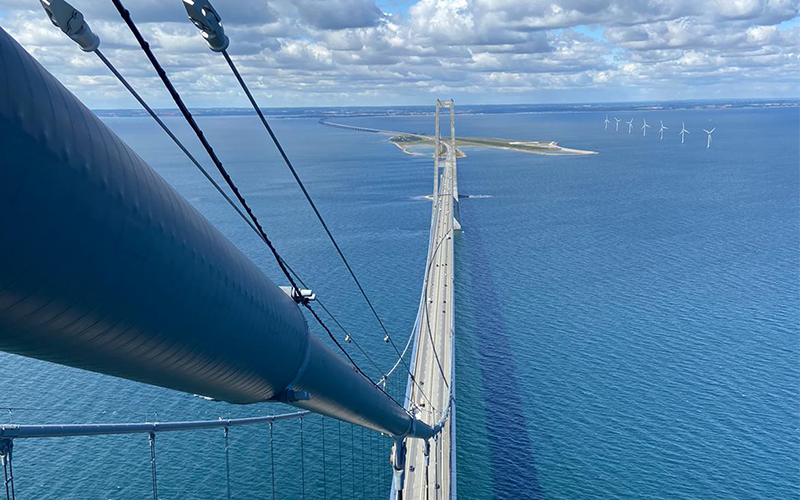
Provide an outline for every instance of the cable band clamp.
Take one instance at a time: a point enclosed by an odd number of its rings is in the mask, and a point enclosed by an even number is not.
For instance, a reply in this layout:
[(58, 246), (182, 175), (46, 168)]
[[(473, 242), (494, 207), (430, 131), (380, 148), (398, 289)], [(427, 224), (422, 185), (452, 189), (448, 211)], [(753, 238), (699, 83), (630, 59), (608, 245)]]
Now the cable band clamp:
[(51, 22), (80, 46), (81, 50), (88, 52), (94, 52), (99, 46), (100, 41), (98, 36), (92, 32), (85, 20), (83, 14), (70, 4), (63, 0), (40, 0), (41, 4), (48, 16)]
[(189, 18), (196, 27), (200, 30), (203, 37), (212, 51), (219, 52), (225, 51), (229, 45), (229, 38), (225, 35), (220, 16), (213, 7), (208, 0), (182, 0)]

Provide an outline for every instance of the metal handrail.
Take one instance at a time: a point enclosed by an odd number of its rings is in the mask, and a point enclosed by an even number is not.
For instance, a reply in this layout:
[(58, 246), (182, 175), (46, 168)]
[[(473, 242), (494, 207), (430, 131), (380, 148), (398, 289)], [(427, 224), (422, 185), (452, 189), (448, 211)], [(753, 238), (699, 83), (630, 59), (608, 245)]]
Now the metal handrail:
[(267, 416), (227, 419), (191, 421), (127, 423), (93, 424), (35, 425), (0, 424), (0, 440), (7, 439), (43, 438), (143, 433), (169, 432), (234, 427), (267, 423), (298, 418), (308, 415), (310, 411), (301, 411), (291, 413)]

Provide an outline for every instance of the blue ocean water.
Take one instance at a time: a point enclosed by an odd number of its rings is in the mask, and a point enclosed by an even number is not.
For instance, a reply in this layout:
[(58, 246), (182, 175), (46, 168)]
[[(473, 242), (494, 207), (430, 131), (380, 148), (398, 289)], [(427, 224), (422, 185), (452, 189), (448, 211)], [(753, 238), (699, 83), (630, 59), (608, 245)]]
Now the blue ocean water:
[[(464, 498), (646, 498), (651, 499), (746, 498), (797, 498), (800, 494), (800, 258), (800, 117), (796, 109), (620, 111), (616, 116), (654, 125), (645, 136), (603, 130), (605, 112), (465, 115), (456, 117), (458, 135), (556, 141), (565, 146), (599, 151), (591, 157), (550, 157), (470, 148), (458, 169), (463, 233), (456, 238), (458, 493)], [(414, 320), (421, 284), (428, 232), (431, 158), (405, 155), (382, 136), (325, 127), (312, 118), (274, 120), (273, 125), (394, 336), (405, 340)], [(337, 314), (383, 368), (392, 364), (393, 354), (287, 172), (254, 117), (203, 117), (201, 123), (283, 255)], [(0, 353), (0, 405), (18, 408), (8, 416), (18, 423), (105, 422), (245, 416), (283, 411), (271, 405), (238, 407)], [(17, 442), (15, 468), (18, 490), (36, 498), (142, 498), (150, 493), (149, 454), (146, 436)], [(339, 425), (326, 418), (326, 456), (321, 456), (321, 420), (317, 416), (304, 422), (306, 492), (310, 498), (385, 497), (388, 490), (387, 444), (342, 425), (342, 466), (338, 454)], [(106, 122), (278, 283), (280, 274), (257, 239), (148, 119), (142, 118), (106, 118)], [(158, 438), (160, 498), (223, 498), (225, 475), (221, 432), (205, 431), (186, 436), (164, 435)], [(231, 431), (232, 486), (235, 498), (270, 498), (270, 460), (266, 428)], [(299, 423), (275, 424), (276, 477), (282, 498), (300, 497)], [(431, 116), (349, 117), (347, 123), (403, 131), (433, 131)], [(195, 143), (178, 119), (166, 119), (189, 144)], [(717, 126), (712, 147), (706, 150), (704, 128)], [(683, 146), (677, 136), (682, 119), (691, 133)], [(663, 141), (658, 141), (658, 119), (670, 127)]]

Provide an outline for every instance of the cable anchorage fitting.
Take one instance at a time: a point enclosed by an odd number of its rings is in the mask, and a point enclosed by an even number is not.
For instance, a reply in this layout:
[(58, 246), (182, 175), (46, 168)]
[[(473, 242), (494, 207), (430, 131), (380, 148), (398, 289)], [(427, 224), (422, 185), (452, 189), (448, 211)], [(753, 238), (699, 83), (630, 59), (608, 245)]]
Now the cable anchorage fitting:
[(85, 20), (83, 14), (70, 4), (63, 0), (39, 0), (53, 25), (59, 28), (68, 36), (80, 46), (81, 50), (88, 52), (94, 52), (99, 46), (100, 41), (98, 36), (92, 32)]
[(296, 303), (301, 304), (305, 304), (309, 302), (315, 301), (316, 297), (312, 290), (308, 289), (297, 289), (290, 286), (280, 286), (281, 290), (292, 298)]
[(212, 51), (219, 52), (225, 51), (229, 45), (229, 38), (225, 35), (220, 16), (215, 10), (208, 0), (182, 0), (189, 18), (196, 27), (200, 30), (203, 37)]
[(282, 391), (274, 395), (269, 401), (285, 403), (294, 403), (300, 401), (305, 401), (310, 400), (311, 397), (309, 392), (305, 391), (297, 391), (291, 388), (287, 388)]

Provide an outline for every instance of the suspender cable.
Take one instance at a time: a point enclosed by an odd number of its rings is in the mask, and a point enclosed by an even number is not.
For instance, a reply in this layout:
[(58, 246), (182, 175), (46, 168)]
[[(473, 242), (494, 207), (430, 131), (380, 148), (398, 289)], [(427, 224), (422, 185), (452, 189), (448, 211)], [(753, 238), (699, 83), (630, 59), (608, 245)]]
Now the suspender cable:
[(5, 487), (7, 500), (15, 500), (15, 493), (13, 471), (13, 441), (9, 439), (3, 439), (0, 443), (0, 461), (2, 464), (4, 471), (4, 485)]
[[(403, 363), (412, 380), (416, 383), (408, 365), (403, 359), (401, 352), (397, 347), (369, 297), (339, 245), (299, 176), (277, 137), (270, 126), (253, 96), (227, 51), (223, 49), (221, 52), (262, 123), (267, 131), (285, 163), (289, 169), (327, 235), (378, 323), (384, 333), (386, 342), (392, 346), (398, 357)], [(423, 390), (418, 386), (421, 393)]]
[(279, 140), (270, 126), (253, 96), (234, 63), (228, 54), (226, 50), (222, 50), (222, 54), (258, 116), (268, 133), (301, 190), (338, 254), (385, 334), (388, 336), (388, 332), (384, 324), (356, 275), (354, 271), (320, 212), (282, 146)]
[(338, 420), (338, 447), (339, 469), (339, 498), (342, 499), (344, 498), (343, 489), (343, 479), (342, 450), (341, 427), (342, 423), (341, 420)]
[(152, 486), (153, 500), (158, 500), (157, 483), (156, 459), (155, 440), (155, 433), (150, 431), (149, 435), (150, 457), (151, 472)]
[(305, 471), (304, 448), (304, 442), (303, 421), (303, 417), (300, 417), (299, 421), (300, 429), (300, 448), (301, 470), (301, 477), (302, 499), (305, 500)]
[(229, 448), (229, 428), (224, 426), (225, 457), (226, 473), (227, 496), (227, 500), (231, 500), (231, 486), (230, 471)]
[(275, 500), (276, 498), (276, 488), (275, 471), (274, 448), (273, 426), (273, 422), (269, 422), (269, 436), (270, 456), (271, 478), (271, 483), (272, 499)]
[[(345, 335), (345, 338), (348, 343), (353, 343), (362, 354), (376, 369), (382, 376), (382, 378), (388, 378), (388, 375), (383, 373), (383, 372), (377, 364), (361, 346), (352, 335), (330, 311), (318, 297), (315, 301)], [(310, 288), (290, 266), (284, 261), (287, 268), (293, 275), (303, 288)]]
[(407, 409), (393, 398), (391, 395), (381, 389), (380, 385), (375, 382), (368, 376), (363, 371), (339, 342), (328, 327), (323, 322), (316, 312), (310, 307), (308, 303), (302, 303), (309, 311), (317, 321), (325, 330), (329, 336), (329, 337), (335, 344), (345, 355), (359, 373), (363, 376), (377, 388), (379, 389), (396, 404), (402, 408), (408, 413), (410, 414)]
[[(213, 7), (208, 0), (184, 0), (184, 6), (189, 17), (195, 26), (200, 29), (205, 40), (213, 52), (221, 52), (280, 154), (303, 193), (352, 278), (384, 333), (384, 340), (392, 346), (398, 357), (404, 364), (411, 380), (416, 384), (420, 392), (425, 393), (416, 381), (402, 355), (397, 347), (369, 297), (344, 254), (283, 148), (266, 119), (241, 75), (227, 52), (229, 44), (229, 38), (225, 35), (220, 16)], [(118, 0), (112, 0), (122, 14), (124, 10)], [(133, 23), (127, 17), (126, 21), (130, 27)], [(153, 62), (154, 58), (148, 52), (148, 56)], [(164, 75), (161, 79), (168, 81)]]
[(361, 429), (361, 477), (362, 497), (366, 498), (366, 486), (365, 477), (366, 471), (365, 467), (367, 455), (366, 454), (364, 438), (365, 434), (363, 426)]
[(326, 483), (326, 457), (325, 434), (325, 416), (321, 414), (322, 443), (322, 478), (323, 494), (323, 498), (327, 498)]
[[(220, 173), (254, 224), (261, 238), (269, 248), (281, 270), (299, 297), (300, 290), (288, 267), (269, 238), (252, 210), (218, 157), (191, 113), (188, 109), (166, 73), (132, 19), (129, 12), (119, 0), (111, 0), (149, 60), (184, 117), (200, 141)], [(307, 302), (303, 299), (302, 304), (311, 312), (315, 319), (327, 332), (339, 349), (343, 352), (359, 373), (366, 377), (374, 386), (380, 387), (365, 374), (334, 337), (330, 330)], [(404, 408), (405, 407), (393, 399), (395, 403)]]
[[(428, 335), (436, 362), (445, 386), (449, 389), (449, 385), (437, 351), (436, 349), (434, 340), (432, 334), (428, 304), (428, 284), (426, 279), (426, 284), (424, 290), (424, 313), (427, 327)], [(432, 269), (433, 261), (441, 245), (446, 239), (452, 230), (443, 236), (437, 244), (432, 254), (428, 268), (425, 275), (429, 275)]]
[(10, 492), (9, 483), (10, 483), (8, 469), (5, 459), (3, 459), (4, 478), (4, 482), (6, 493), (7, 500), (11, 500), (11, 496)]
[[(222, 196), (252, 230), (267, 244), (258, 229), (248, 218), (222, 188), (188, 150), (121, 74), (99, 49), (95, 49), (95, 52), (100, 59), (164, 131)], [(346, 335), (371, 364), (381, 373), (382, 377), (387, 377), (375, 362), (355, 340), (353, 336), (345, 329), (338, 320), (318, 298), (317, 300), (320, 306), (334, 322)], [(284, 260), (283, 264), (302, 286), (309, 288)]]
[[(99, 49), (94, 51), (101, 60), (123, 85), (165, 132), (230, 205), (257, 235), (263, 241), (268, 244), (258, 229), (196, 159), (143, 99)], [(371, 362), (382, 376), (386, 376), (374, 361), (355, 340), (351, 334), (347, 332), (338, 320), (318, 298), (317, 301), (320, 306), (353, 343), (367, 360)], [(307, 288), (307, 286), (292, 268), (283, 259), (283, 264), (301, 285)]]
[(139, 44), (186, 120), (200, 141), (220, 173), (257, 228), (259, 233), (271, 251), (279, 266), (294, 290), (300, 295), (300, 290), (284, 264), (277, 250), (267, 236), (259, 221), (218, 157), (199, 126), (190, 112), (152, 51), (148, 43), (144, 38), (133, 21), (128, 10), (124, 7), (120, 0), (111, 0), (114, 5)]
[(355, 480), (356, 482), (355, 475), (356, 477), (355, 464), (355, 452), (354, 427), (355, 426), (351, 425), (351, 465), (352, 495), (355, 500), (355, 491), (356, 487)]
[(167, 126), (157, 115), (154, 111), (143, 99), (99, 49), (94, 51), (98, 57), (153, 119), (205, 177), (224, 198), (227, 202), (251, 228), (261, 238), (260, 234), (255, 226), (221, 187)]

